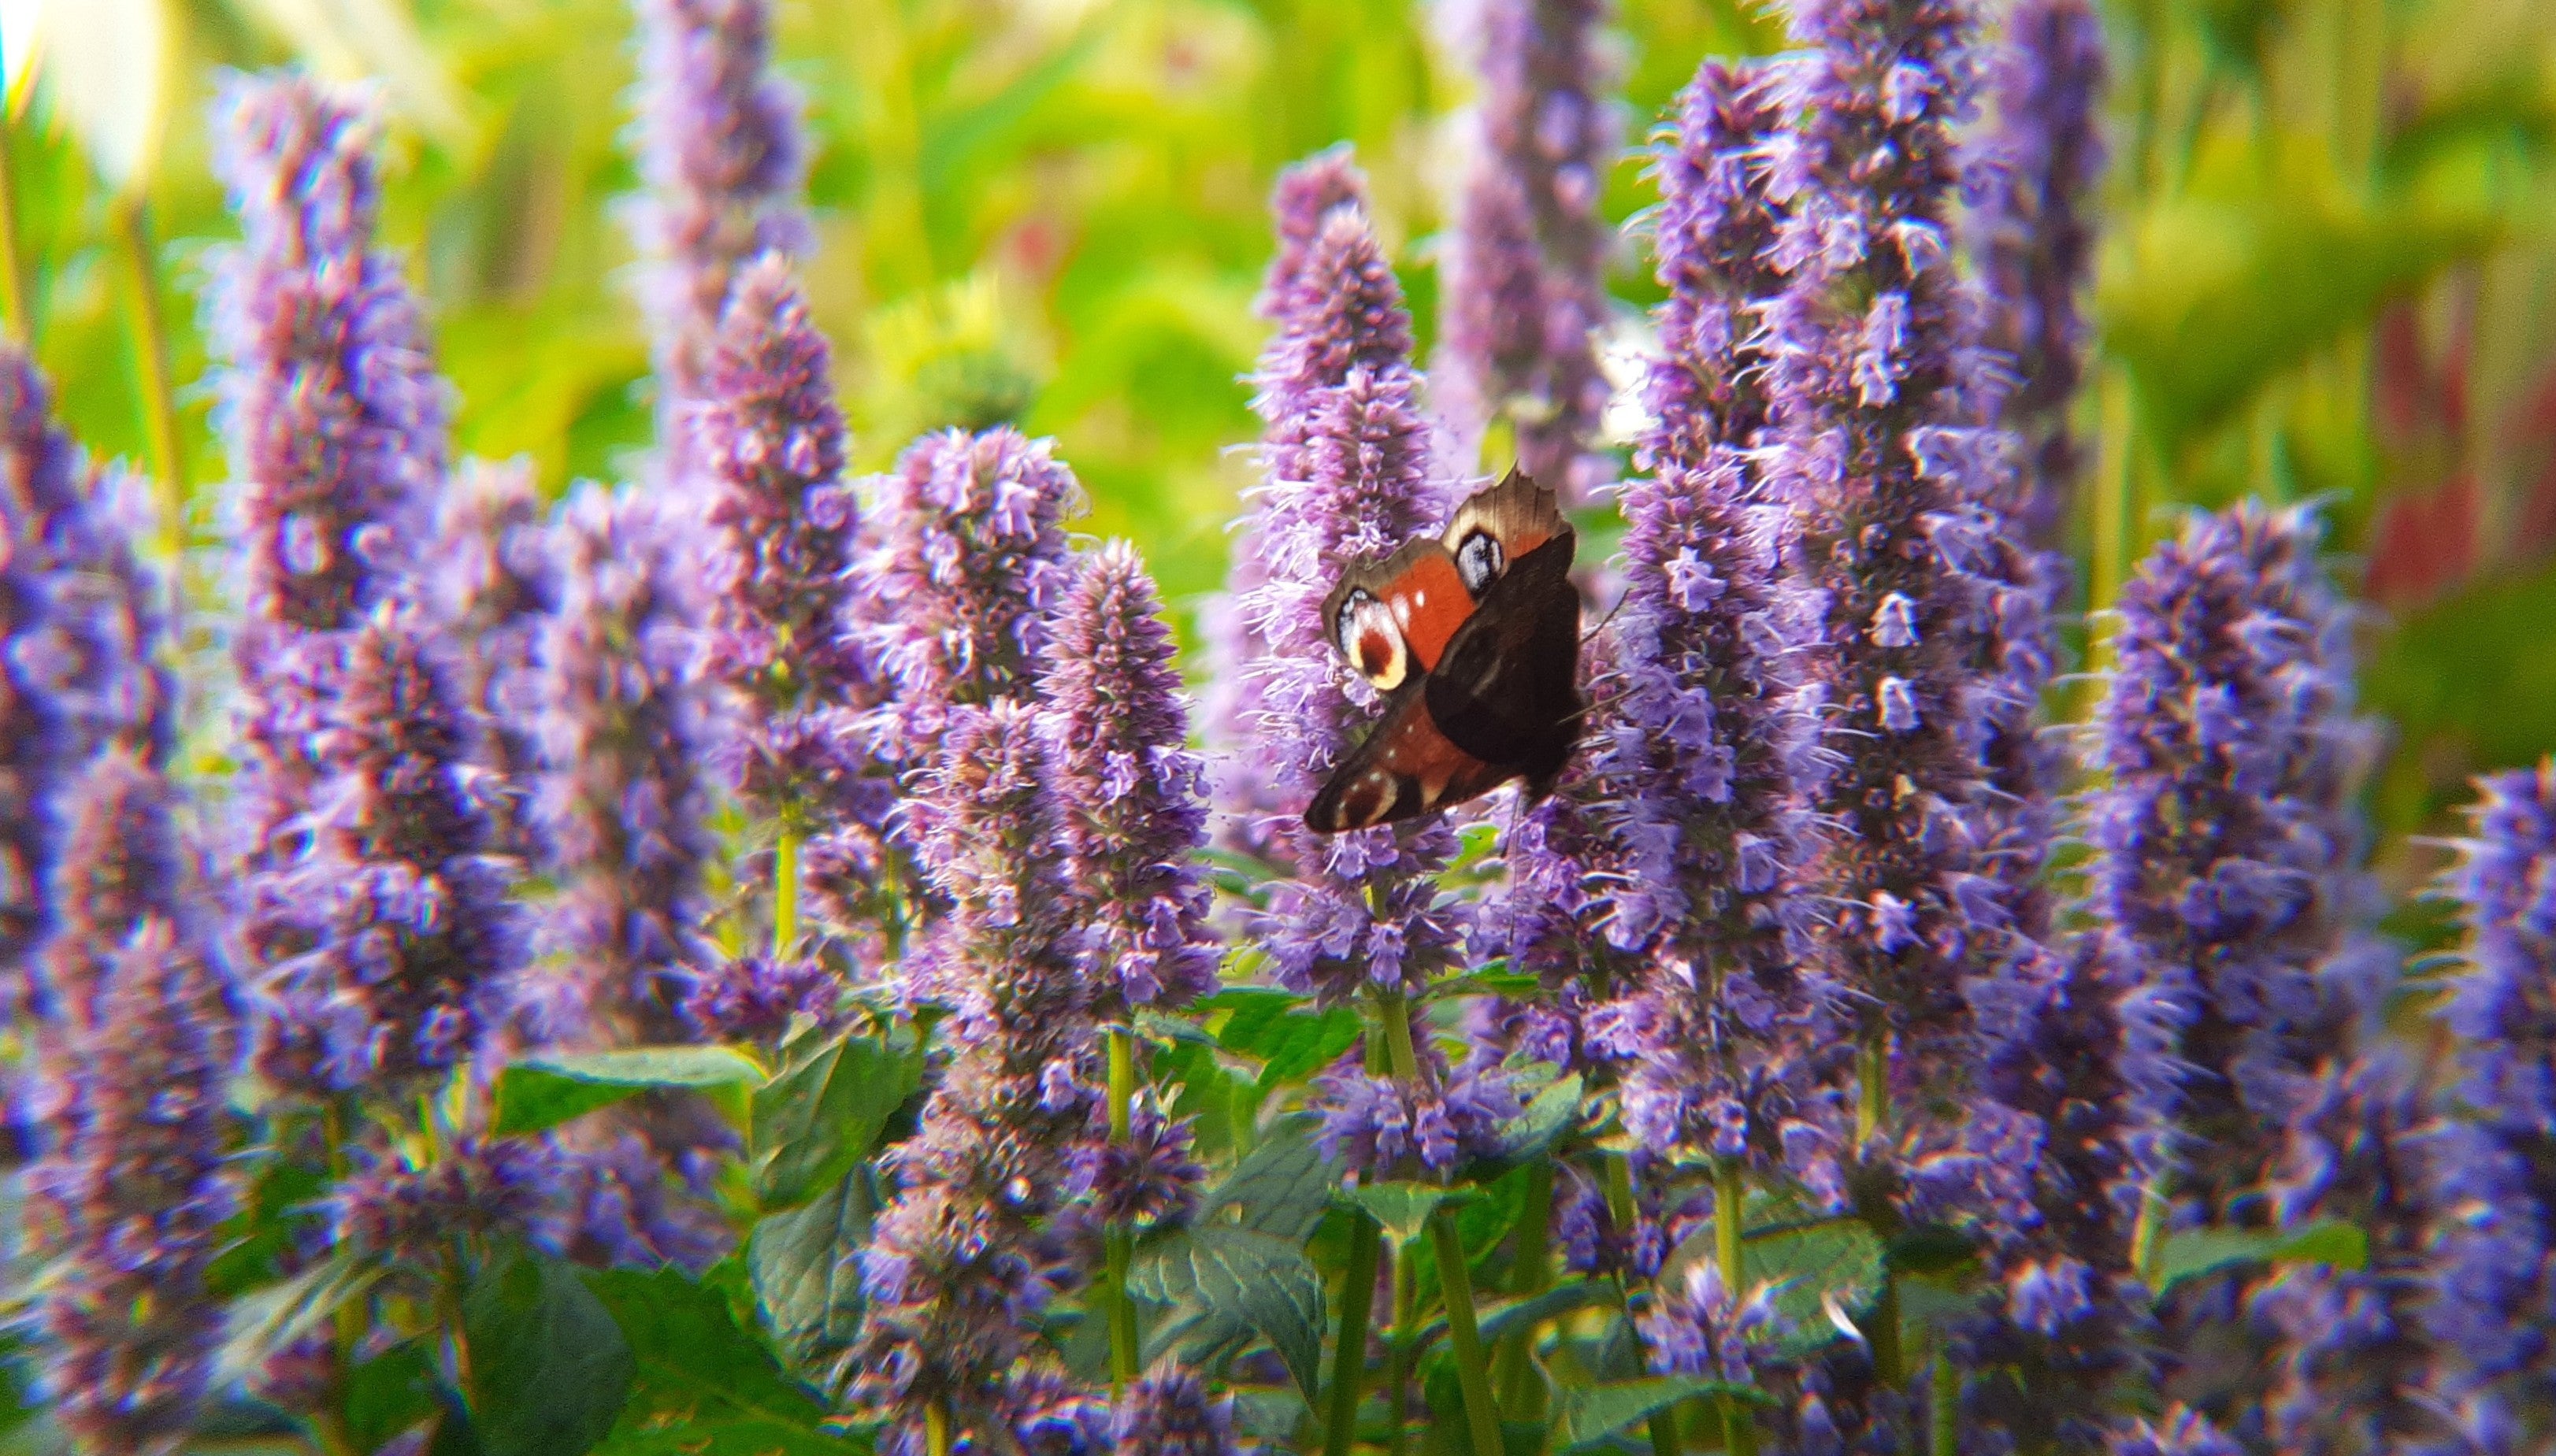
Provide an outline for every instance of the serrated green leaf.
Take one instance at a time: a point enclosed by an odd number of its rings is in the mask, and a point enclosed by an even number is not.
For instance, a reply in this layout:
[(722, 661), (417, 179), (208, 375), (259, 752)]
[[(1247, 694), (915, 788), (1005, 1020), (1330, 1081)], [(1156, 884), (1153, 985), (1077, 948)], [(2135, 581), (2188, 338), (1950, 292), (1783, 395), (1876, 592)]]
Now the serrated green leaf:
[(1753, 1404), (1773, 1404), (1771, 1397), (1751, 1387), (1694, 1377), (1671, 1376), (1592, 1385), (1560, 1387), (1555, 1393), (1555, 1429), (1560, 1442), (1566, 1448), (1593, 1445), (1685, 1399), (1699, 1397), (1725, 1397)]
[(1470, 1190), (1406, 1181), (1380, 1181), (1342, 1190), (1341, 1197), (1351, 1206), (1361, 1208), (1377, 1220), (1396, 1247), (1408, 1244), (1424, 1233), (1429, 1219), (1440, 1207), (1474, 1195)]
[(2364, 1268), (2366, 1257), (2366, 1236), (2359, 1227), (2340, 1220), (2322, 1220), (2292, 1232), (2205, 1227), (2167, 1234), (2156, 1257), (2156, 1292), (2160, 1297), (2180, 1282), (2232, 1266), (2249, 1263), (2327, 1264), (2346, 1269)]
[(871, 1211), (867, 1172), (855, 1167), (830, 1191), (801, 1206), (760, 1219), (751, 1230), (745, 1255), (751, 1285), (764, 1318), (789, 1348), (804, 1352), (848, 1340), (857, 1326), (862, 1304), (858, 1275), (848, 1257), (868, 1239)]
[(702, 1089), (754, 1084), (764, 1079), (763, 1069), (744, 1053), (722, 1046), (670, 1046), (619, 1049), (529, 1057), (510, 1064), (500, 1072), (495, 1090), (494, 1131), (500, 1135), (534, 1134), (656, 1087)]
[(810, 1031), (784, 1049), (782, 1068), (754, 1091), (750, 1104), (750, 1145), (754, 1191), (765, 1208), (790, 1207), (837, 1181), (870, 1150), (887, 1121), (914, 1088), (919, 1070), (913, 1058), (875, 1037), (845, 1033), (829, 1036)]
[(1574, 1073), (1559, 1078), (1536, 1095), (1520, 1115), (1502, 1128), (1498, 1160), (1514, 1165), (1545, 1154), (1578, 1125), (1584, 1085), (1580, 1074)]
[(1316, 1389), (1325, 1318), (1322, 1278), (1297, 1242), (1257, 1231), (1200, 1224), (1141, 1250), (1130, 1272), (1129, 1287), (1137, 1297), (1242, 1323), (1271, 1344), (1310, 1400)]
[(629, 1342), (637, 1378), (619, 1418), (597, 1450), (603, 1456), (837, 1456), (853, 1448), (822, 1427), (829, 1409), (786, 1376), (769, 1351), (736, 1323), (724, 1298), (673, 1270), (587, 1272), (585, 1278)]
[(1752, 1290), (1762, 1283), (1774, 1284), (1773, 1303), (1783, 1330), (1773, 1343), (1784, 1354), (1800, 1354), (1828, 1344), (1840, 1336), (1830, 1312), (1832, 1307), (1850, 1318), (1861, 1318), (1877, 1300), (1884, 1273), (1884, 1247), (1865, 1225), (1850, 1218), (1747, 1237), (1741, 1244), (1743, 1285)]
[(1314, 1140), (1311, 1120), (1294, 1117), (1270, 1132), (1206, 1199), (1202, 1222), (1231, 1217), (1236, 1226), (1289, 1240), (1301, 1246), (1320, 1223), (1339, 1181), (1339, 1172), (1325, 1160)]
[(574, 1266), (534, 1254), (508, 1250), (490, 1263), (472, 1281), (462, 1300), (463, 1327), (472, 1357), (468, 1392), (471, 1432), (487, 1456), (581, 1456), (612, 1430), (633, 1389), (636, 1367), (632, 1348), (610, 1311)]

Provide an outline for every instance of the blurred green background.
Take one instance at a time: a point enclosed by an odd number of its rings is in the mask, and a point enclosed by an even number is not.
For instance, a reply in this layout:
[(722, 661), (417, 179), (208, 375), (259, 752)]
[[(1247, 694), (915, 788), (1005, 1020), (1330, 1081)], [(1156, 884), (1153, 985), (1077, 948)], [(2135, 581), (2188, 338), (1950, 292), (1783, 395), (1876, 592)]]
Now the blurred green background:
[[(2109, 522), (2083, 511), (2074, 532), (2094, 605), (2180, 503), (2220, 504), (2245, 493), (2330, 502), (2342, 571), (2370, 602), (2365, 696), (2397, 729), (2373, 797), (2401, 879), (2420, 871), (2402, 831), (2443, 828), (2469, 775), (2556, 748), (2556, 6), (2541, 0), (2121, 0), (2109, 11), (2115, 74), (2098, 317), (2101, 354), (2081, 409)], [(1248, 304), (1270, 245), (1262, 198), (1278, 166), (1339, 139), (1356, 143), (1427, 337), (1435, 302), (1431, 247), (1455, 174), (1451, 121), (1470, 83), (1442, 38), (1463, 16), (1400, 0), (779, 0), (779, 61), (807, 96), (820, 249), (809, 276), (869, 468), (924, 426), (1006, 418), (1058, 438), (1095, 500), (1085, 531), (1134, 537), (1186, 616), (1220, 579), (1235, 493), (1248, 484), (1246, 373), (1263, 333)], [(196, 304), (205, 247), (232, 234), (207, 163), (204, 112), (219, 68), (301, 63), (379, 85), (390, 124), (388, 244), (412, 259), (459, 404), (458, 447), (480, 457), (530, 456), (547, 488), (623, 473), (651, 431), (643, 337), (625, 292), (631, 24), (622, 0), (7, 0), (19, 203), (31, 265), (37, 351), (90, 446), (154, 466), (124, 226), (140, 198), (168, 310), (183, 458), (199, 541), (217, 532), (208, 503), (224, 466), (208, 427)], [(1619, 18), (1629, 140), (1637, 144), (1702, 56), (1772, 50), (1781, 28), (1738, 0), (1629, 0)], [(1625, 243), (1615, 285), (1629, 316), (1655, 297), (1638, 243)], [(28, 17), (49, 6), (90, 39), (40, 46), (25, 77)], [(1609, 182), (1609, 212), (1629, 219), (1652, 198), (1632, 154)]]

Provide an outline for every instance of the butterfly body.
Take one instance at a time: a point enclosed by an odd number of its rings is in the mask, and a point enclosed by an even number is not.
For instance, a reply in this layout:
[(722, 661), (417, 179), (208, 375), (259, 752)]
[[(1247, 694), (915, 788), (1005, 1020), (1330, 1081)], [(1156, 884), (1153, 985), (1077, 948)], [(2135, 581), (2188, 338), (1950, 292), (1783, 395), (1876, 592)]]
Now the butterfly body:
[(1463, 504), (1441, 538), (1415, 540), (1382, 560), (1348, 567), (1323, 607), (1336, 647), (1359, 674), (1388, 695), (1379, 725), (1342, 763), (1305, 812), (1308, 826), (1323, 834), (1387, 823), (1457, 804), (1521, 777), (1535, 795), (1548, 790), (1575, 747), (1583, 704), (1577, 680), (1581, 600), (1570, 575), (1577, 539), (1549, 493), (1515, 472)]

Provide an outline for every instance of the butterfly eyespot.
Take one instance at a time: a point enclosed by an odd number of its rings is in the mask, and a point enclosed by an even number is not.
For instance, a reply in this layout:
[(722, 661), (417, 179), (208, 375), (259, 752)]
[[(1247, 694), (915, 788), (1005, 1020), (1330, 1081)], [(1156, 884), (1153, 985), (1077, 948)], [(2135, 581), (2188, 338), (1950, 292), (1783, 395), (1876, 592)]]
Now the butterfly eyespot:
[(1455, 553), (1459, 573), (1469, 592), (1477, 598), (1505, 568), (1505, 554), (1499, 540), (1487, 532), (1477, 530), (1467, 535)]
[(1363, 590), (1352, 591), (1342, 604), (1335, 625), (1340, 650), (1354, 669), (1377, 687), (1389, 690), (1401, 684), (1409, 668), (1403, 634), (1388, 605)]

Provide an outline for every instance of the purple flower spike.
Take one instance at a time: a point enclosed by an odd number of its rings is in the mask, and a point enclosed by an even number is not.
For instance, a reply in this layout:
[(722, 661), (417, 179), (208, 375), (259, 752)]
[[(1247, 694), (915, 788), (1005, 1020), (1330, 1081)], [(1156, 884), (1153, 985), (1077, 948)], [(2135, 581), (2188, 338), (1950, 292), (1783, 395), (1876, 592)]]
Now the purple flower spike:
[(2176, 1184), (2217, 1218), (2264, 1174), (2307, 1076), (2360, 1010), (2348, 984), (2320, 976), (2320, 967), (2345, 949), (2369, 905), (2370, 889), (2357, 867), (2363, 836), (2352, 799), (2373, 746), (2369, 725), (2352, 716), (2348, 614), (2317, 566), (2320, 525), (2310, 512), (2241, 506), (2221, 515), (2192, 517), (2178, 539), (2160, 545), (2121, 593), (2114, 673), (2099, 718), (2095, 763), (2111, 781), (2090, 807), (2087, 836), (2097, 851), (2091, 893), (2113, 962), (2147, 983), (2141, 1010), (2174, 1038), (2185, 1072), (2172, 1104), (2145, 1110), (2160, 1127), (2170, 1118), (2189, 1152)]
[(636, 493), (585, 486), (565, 505), (551, 539), (561, 598), (537, 645), (540, 750), (545, 768), (533, 809), (561, 894), (540, 932), (541, 947), (563, 957), (571, 1005), (555, 1012), (545, 1031), (555, 1040), (588, 1035), (641, 1044), (683, 1039), (688, 1031), (678, 1016), (685, 966), (702, 961), (703, 868), (713, 853), (703, 765), (716, 736), (715, 703), (700, 677), (696, 554), (685, 542), (675, 510)]
[(109, 973), (134, 931), (151, 916), (183, 924), (192, 866), (172, 816), (173, 792), (160, 773), (123, 747), (103, 752), (70, 789), (65, 833), (52, 891), (56, 929), (39, 955), (43, 1014), (64, 1028), (93, 1025)]
[(1074, 576), (1061, 522), (1082, 510), (1082, 488), (1047, 440), (1030, 440), (1007, 426), (972, 435), (957, 428), (928, 435), (908, 447), (880, 486), (886, 502), (881, 544), (865, 568), (876, 590), (853, 634), (893, 685), (896, 702), (873, 722), (883, 753), (908, 766), (923, 764), (947, 730), (953, 707), (984, 704), (1004, 695), (1027, 696), (1037, 683), (1049, 614), (1064, 601)]
[(236, 1205), (236, 1191), (224, 1169), (223, 1091), (235, 1052), (236, 1025), (217, 972), (174, 921), (147, 917), (114, 949), (94, 1024), (79, 1030), (52, 1071), (67, 1089), (59, 1148), (29, 1172), (30, 1247), (53, 1262), (36, 1307), (41, 1395), (81, 1450), (148, 1453), (170, 1449), (187, 1433), (209, 1388), (222, 1329), (222, 1306), (207, 1287), (206, 1273), (225, 1243), (222, 1227)]
[(1760, 1284), (1741, 1298), (1726, 1286), (1717, 1261), (1702, 1257), (1689, 1266), (1684, 1276), (1639, 1322), (1650, 1368), (1655, 1374), (1700, 1376), (1740, 1385), (1751, 1384), (1762, 1346), (1780, 1332), (1783, 1324), (1773, 1305), (1774, 1285)]
[(1410, 1080), (1368, 1073), (1362, 1049), (1353, 1048), (1317, 1079), (1315, 1104), (1323, 1117), (1315, 1139), (1325, 1157), (1371, 1179), (1404, 1176), (1418, 1168), (1444, 1175), (1469, 1160), (1497, 1153), (1500, 1125), (1517, 1116), (1521, 1105), (1507, 1075), (1497, 1066), (1466, 1062), (1451, 1069), (1443, 1052), (1427, 1039), (1425, 1023), (1412, 1029), (1420, 1075)]
[(498, 846), (527, 861), (542, 857), (521, 798), (540, 771), (540, 689), (535, 665), (539, 639), (555, 609), (558, 590), (540, 495), (529, 461), (495, 466), (472, 460), (460, 468), (441, 500), (429, 566), (418, 582), (440, 627), (449, 634), (459, 651), (457, 687), (467, 708), (485, 725), (480, 764), (508, 796), (498, 816)]
[(447, 1265), (456, 1240), (523, 1232), (530, 1227), (550, 1183), (549, 1152), (536, 1142), (517, 1138), (483, 1139), (464, 1136), (430, 1165), (416, 1166), (389, 1154), (369, 1154), (367, 1162), (337, 1182), (324, 1204), (332, 1244), (383, 1260), (413, 1278), (420, 1279)]
[(1183, 1008), (1217, 985), (1219, 948), (1207, 920), (1209, 888), (1188, 861), (1205, 836), (1200, 762), (1187, 748), (1188, 724), (1171, 632), (1159, 618), (1160, 600), (1136, 553), (1123, 543), (1112, 543), (1087, 556), (1049, 622), (1042, 680), (1043, 717), (1075, 893), (1087, 906), (1083, 956), (1094, 988), (1107, 987), (1102, 1015), (1115, 1017), (1136, 1006)]
[(440, 1075), (473, 1053), (506, 1013), (521, 949), (504, 868), (486, 855), (493, 828), (471, 767), (469, 728), (439, 646), (413, 611), (384, 607), (346, 645), (344, 678), (316, 746), (324, 771), (309, 823), (312, 850), (274, 883), (259, 912), (294, 928), (313, 948), (272, 967), (261, 988), (266, 1004), (258, 1053), (259, 1070), (287, 1092), (316, 1097)]
[(141, 483), (88, 465), (74, 441), (53, 421), (51, 391), (26, 354), (0, 347), (0, 1020), (5, 1020), (33, 990), (23, 982), (30, 952), (52, 929), (47, 891), (65, 833), (77, 832), (62, 807), (73, 782), (100, 747), (117, 743), (153, 763), (164, 757), (172, 730), (173, 685), (155, 658), (165, 631), (163, 587), (135, 558), (132, 543), (146, 530)]
[(646, 191), (632, 201), (631, 228), (644, 263), (637, 292), (651, 328), (667, 479), (690, 486), (701, 463), (685, 423), (708, 387), (717, 330), (738, 276), (751, 260), (771, 251), (792, 259), (807, 252), (813, 239), (800, 202), (806, 160), (799, 96), (772, 72), (770, 0), (635, 0), (640, 36), (636, 153)]
[(1109, 1450), (1124, 1456), (1236, 1456), (1230, 1399), (1214, 1397), (1208, 1383), (1196, 1373), (1169, 1361), (1159, 1364), (1131, 1386), (1111, 1413)]
[(2458, 1036), (2452, 1093), (2460, 1113), (2437, 1132), (2429, 1158), (2432, 1197), (2441, 1211), (2426, 1318), (2442, 1355), (2445, 1394), (2502, 1413), (2542, 1440), (2550, 1431), (2545, 1413), (2556, 1409), (2556, 1260), (2548, 1252), (2556, 1234), (2556, 1164), (2545, 1131), (2556, 1124), (2556, 760), (2485, 779), (2459, 862), (2444, 879), (2467, 926), (2469, 971), (2455, 982), (2443, 1018)]
[(1185, 1226), (1197, 1210), (1206, 1170), (1193, 1159), (1193, 1139), (1189, 1119), (1169, 1120), (1141, 1093), (1131, 1109), (1129, 1140), (1122, 1145), (1105, 1139), (1105, 1117), (1090, 1137), (1072, 1153), (1067, 1193), (1085, 1202), (1085, 1213), (1098, 1225), (1122, 1224), (1139, 1231)]
[(1598, 332), (1606, 323), (1605, 262), (1613, 231), (1599, 206), (1622, 131), (1603, 31), (1609, 7), (1604, 0), (1486, 0), (1479, 60), (1484, 92), (1475, 120), (1473, 169), (1463, 192), (1443, 263), (1444, 344), (1433, 372), (1434, 398), (1468, 438), (1503, 417), (1515, 425), (1515, 465), (1574, 504), (1605, 483), (1608, 461), (1591, 449), (1609, 392), (1598, 362)]
[(930, 928), (938, 994), (952, 1006), (953, 1059), (924, 1111), (920, 1131), (883, 1159), (897, 1190), (859, 1261), (867, 1301), (862, 1327), (839, 1367), (854, 1406), (889, 1420), (910, 1440), (934, 1408), (948, 1415), (954, 1436), (1009, 1423), (1003, 1377), (1030, 1349), (1035, 1318), (1069, 1272), (1069, 1251), (1052, 1217), (1061, 1207), (1072, 1153), (1088, 1136), (1099, 1073), (1090, 988), (1075, 966), (1071, 889), (1054, 848), (1061, 830), (1044, 782), (1050, 768), (1036, 713), (1013, 698), (956, 711), (943, 752), (919, 775), (903, 828), (924, 870), (951, 910)]
[(1990, 306), (1989, 340), (2013, 359), (2018, 383), (2005, 417), (2024, 439), (2026, 466), (2015, 478), (2025, 493), (2008, 512), (2022, 524), (2021, 539), (2047, 549), (2064, 524), (2082, 458), (2066, 417), (2083, 375), (2087, 331), (2080, 300), (2091, 280), (2096, 230), (2090, 208), (2107, 161), (2098, 123), (2108, 72), (2101, 20), (2089, 0), (2018, 0), (2005, 18), (2002, 46), (1991, 65), (1989, 90), (1995, 121), (1984, 142), (1987, 198), (1973, 212), (1974, 247), (1983, 261)]

